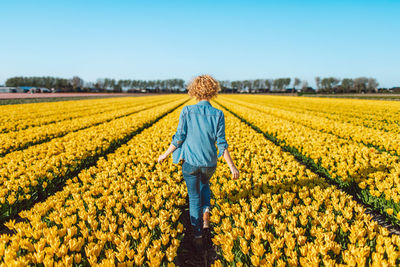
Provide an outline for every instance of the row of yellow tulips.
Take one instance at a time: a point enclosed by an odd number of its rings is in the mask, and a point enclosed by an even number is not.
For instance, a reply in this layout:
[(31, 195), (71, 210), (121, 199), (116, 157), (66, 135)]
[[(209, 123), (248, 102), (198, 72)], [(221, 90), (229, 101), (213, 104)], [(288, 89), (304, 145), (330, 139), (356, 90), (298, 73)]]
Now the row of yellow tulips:
[[(172, 99), (166, 99), (165, 96), (159, 96), (151, 99), (147, 97), (143, 98), (142, 97), (136, 98), (134, 102), (130, 99), (115, 104), (105, 110), (103, 108), (99, 113), (98, 107), (92, 108), (84, 112), (80, 111), (80, 117), (76, 118), (63, 120), (53, 123), (27, 128), (27, 129), (0, 134), (0, 155), (4, 155), (16, 150), (20, 150), (35, 144), (51, 140), (51, 139), (62, 136), (70, 132), (76, 131), (113, 120), (120, 117), (130, 115), (136, 112), (174, 100)], [(65, 102), (68, 106), (71, 103)], [(58, 113), (55, 117), (59, 117)], [(176, 97), (177, 100), (180, 97)]]
[[(122, 105), (133, 104), (139, 100), (133, 97), (131, 98), (120, 98), (95, 99), (53, 102), (33, 103), (20, 105), (6, 105), (0, 106), (0, 133), (4, 133), (12, 131), (19, 131), (31, 127), (44, 125), (56, 122), (80, 117), (107, 111), (114, 110)], [(143, 97), (143, 99), (152, 99), (149, 97)]]
[[(171, 159), (162, 164), (157, 164), (157, 158), (160, 152), (166, 149), (171, 142), (170, 138), (175, 131), (181, 109), (178, 108), (133, 138), (126, 144), (117, 149), (114, 153), (107, 155), (107, 159), (101, 158), (95, 166), (84, 170), (76, 177), (68, 181), (63, 190), (48, 198), (45, 202), (36, 204), (32, 209), (21, 212), (20, 216), (27, 221), (16, 223), (12, 221), (5, 223), (7, 227), (14, 231), (13, 235), (0, 235), (0, 260), (7, 265), (45, 264), (44, 266), (67, 266), (80, 264), (94, 266), (113, 266), (117, 264), (145, 266), (174, 265), (174, 260), (182, 238), (183, 226), (178, 220), (181, 213), (180, 208), (186, 201), (186, 186), (182, 178), (181, 171), (176, 165), (172, 165)], [(124, 118), (128, 124), (129, 119)]]
[[(241, 172), (241, 179), (231, 180), (229, 170), (221, 160), (214, 176), (211, 181), (212, 185), (211, 189), (215, 198), (214, 206), (211, 211), (211, 220), (214, 230), (213, 242), (220, 247), (220, 258), (213, 266), (334, 266), (338, 265), (361, 266), (369, 265), (378, 266), (394, 266), (400, 264), (400, 239), (398, 235), (389, 236), (387, 229), (380, 226), (365, 213), (365, 209), (354, 201), (351, 196), (328, 184), (320, 177), (299, 163), (292, 154), (284, 151), (225, 110), (227, 138), (233, 158)], [(236, 106), (226, 105), (231, 108), (236, 110)]]
[(188, 98), (182, 96), (177, 100), (175, 96), (166, 96), (166, 99), (171, 99), (169, 103), (155, 107), (150, 110), (146, 110), (102, 124), (79, 131), (70, 133), (60, 138), (55, 138), (48, 142), (10, 153), (0, 159), (0, 219), (8, 218), (27, 206), (46, 196), (50, 195), (62, 186), (66, 178), (95, 162), (98, 157), (108, 153), (128, 140), (140, 130), (150, 125), (161, 116), (180, 105)]
[(398, 101), (365, 100), (353, 99), (341, 99), (310, 97), (298, 97), (249, 95), (226, 95), (226, 98), (240, 100), (248, 102), (261, 104), (261, 105), (304, 114), (313, 115), (336, 121), (350, 123), (354, 125), (368, 127), (384, 131), (400, 134), (400, 126), (399, 122), (400, 106)]
[(273, 139), (277, 139), (281, 146), (287, 147), (300, 157), (304, 157), (311, 160), (318, 168), (344, 187), (352, 187), (360, 192), (360, 196), (364, 202), (373, 206), (378, 210), (390, 217), (394, 222), (400, 222), (400, 158), (385, 152), (380, 152), (373, 148), (368, 147), (355, 141), (343, 139), (331, 134), (322, 132), (279, 117), (263, 113), (240, 105), (233, 105), (225, 99), (219, 103), (228, 106), (236, 114), (268, 135)]

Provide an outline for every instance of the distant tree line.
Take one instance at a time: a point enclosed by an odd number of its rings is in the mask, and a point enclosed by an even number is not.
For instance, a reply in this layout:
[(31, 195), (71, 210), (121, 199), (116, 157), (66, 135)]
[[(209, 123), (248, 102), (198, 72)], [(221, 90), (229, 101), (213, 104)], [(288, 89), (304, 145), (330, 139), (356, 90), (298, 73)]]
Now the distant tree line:
[[(267, 92), (278, 92), (280, 93), (284, 92), (288, 93), (301, 92), (311, 92), (315, 90), (309, 86), (307, 81), (296, 78), (292, 79), (290, 78), (279, 78), (277, 79), (260, 79), (236, 81), (220, 81), (221, 87), (223, 92), (246, 92), (250, 93)], [(327, 78), (315, 77), (316, 87), (317, 85), (316, 91), (319, 93), (371, 93), (376, 92), (379, 84), (375, 78), (371, 78), (361, 77), (353, 79), (349, 78), (340, 79), (333, 77), (325, 77)]]
[(379, 84), (375, 78), (360, 77), (353, 79), (349, 78), (345, 78), (341, 80), (337, 78), (333, 77), (324, 78), (316, 77), (315, 80), (318, 92), (325, 93), (372, 93), (376, 92)]
[(50, 89), (54, 88), (58, 91), (65, 92), (94, 92), (121, 92), (125, 91), (132, 92), (146, 91), (161, 92), (171, 92), (184, 90), (185, 86), (185, 81), (181, 79), (151, 80), (118, 80), (106, 78), (102, 79), (97, 79), (96, 83), (90, 82), (86, 82), (78, 76), (75, 76), (70, 79), (51, 77), (14, 77), (7, 79), (5, 85), (9, 87), (19, 87), (23, 86), (42, 87)]
[[(308, 86), (308, 81), (297, 78), (258, 79), (250, 80), (236, 80), (232, 81), (226, 80), (220, 81), (221, 89), (223, 93), (289, 93), (301, 92), (306, 93), (369, 93), (376, 92), (379, 84), (375, 78), (369, 78), (365, 77), (340, 79), (333, 77), (315, 77), (316, 90)], [(167, 92), (178, 92), (185, 91), (186, 82), (182, 79), (148, 80), (137, 80), (123, 79), (119, 80), (107, 78), (101, 78), (96, 80), (96, 82), (86, 82), (78, 76), (75, 76), (70, 79), (51, 77), (14, 77), (7, 79), (6, 86), (13, 87), (25, 86), (40, 87), (44, 87), (50, 89), (54, 88), (58, 91), (90, 92)]]
[(7, 79), (5, 85), (11, 87), (20, 87), (24, 86), (33, 87), (45, 88), (49, 89), (54, 88), (60, 91), (67, 91), (65, 92), (74, 91), (85, 91), (85, 85), (83, 80), (77, 76), (72, 77), (74, 78), (69, 79), (53, 77), (25, 77), (19, 76), (21, 77), (14, 77)]
[(290, 84), (292, 78), (279, 78), (277, 79), (266, 79), (244, 80), (229, 81), (227, 80), (223, 81), (219, 81), (221, 88), (222, 92), (246, 92), (250, 93), (271, 92), (285, 92)]
[(10, 87), (25, 86), (41, 87), (52, 88), (65, 88), (71, 85), (72, 87), (72, 85), (68, 79), (52, 77), (13, 77), (8, 79), (7, 80), (5, 84), (5, 85)]
[(185, 81), (182, 79), (177, 79), (155, 80), (119, 80), (104, 78), (106, 79), (98, 79), (94, 85), (94, 87), (99, 88), (106, 89), (110, 89), (121, 92), (124, 91), (132, 92), (140, 90), (150, 90), (156, 92), (169, 92), (180, 91), (184, 90), (185, 86)]

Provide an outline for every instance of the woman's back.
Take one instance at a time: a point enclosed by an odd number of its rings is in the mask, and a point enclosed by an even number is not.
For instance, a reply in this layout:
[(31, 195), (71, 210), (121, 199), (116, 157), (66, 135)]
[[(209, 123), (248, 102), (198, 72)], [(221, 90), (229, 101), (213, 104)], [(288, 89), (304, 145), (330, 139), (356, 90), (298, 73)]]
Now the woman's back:
[[(221, 156), (224, 150), (228, 145), (225, 139), (225, 124), (224, 115), (222, 111), (213, 107), (212, 106), (209, 101), (203, 100), (194, 105), (185, 106), (181, 113), (177, 132), (173, 137), (172, 143), (179, 148), (173, 152), (173, 162), (178, 163), (180, 159), (183, 159), (190, 164), (196, 166), (215, 166), (217, 162), (217, 157)], [(217, 156), (216, 143), (220, 152)]]

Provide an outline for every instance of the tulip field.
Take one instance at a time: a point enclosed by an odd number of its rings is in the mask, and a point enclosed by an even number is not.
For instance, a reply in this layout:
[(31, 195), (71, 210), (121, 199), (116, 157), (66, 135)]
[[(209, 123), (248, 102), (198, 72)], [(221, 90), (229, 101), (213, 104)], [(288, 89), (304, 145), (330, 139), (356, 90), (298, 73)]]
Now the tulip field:
[[(376, 213), (394, 228), (400, 227), (400, 101), (316, 98), (261, 95), (221, 95), (210, 103), (224, 112), (229, 151), (240, 173), (240, 179), (232, 180), (230, 170), (223, 158), (219, 158), (217, 169), (211, 180), (211, 241), (217, 257), (201, 264), (211, 266), (398, 266), (400, 262), (400, 236), (380, 224), (370, 213)], [(36, 103), (0, 106), (0, 266), (193, 266), (180, 260), (185, 236), (190, 234), (190, 225), (182, 219), (189, 203), (180, 165), (172, 164), (172, 157), (160, 164), (156, 160), (170, 145), (183, 106), (197, 103), (186, 95), (160, 95)]]

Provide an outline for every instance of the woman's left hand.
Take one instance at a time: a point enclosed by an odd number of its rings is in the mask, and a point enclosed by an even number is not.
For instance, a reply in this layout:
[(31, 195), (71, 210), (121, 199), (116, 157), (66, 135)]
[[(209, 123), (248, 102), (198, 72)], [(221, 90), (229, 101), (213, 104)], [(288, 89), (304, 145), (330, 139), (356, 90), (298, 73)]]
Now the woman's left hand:
[(165, 154), (161, 154), (163, 155), (160, 155), (158, 159), (158, 163), (162, 163), (167, 157)]

